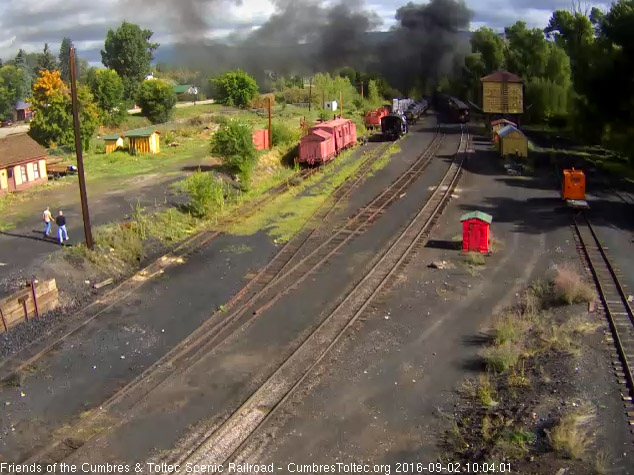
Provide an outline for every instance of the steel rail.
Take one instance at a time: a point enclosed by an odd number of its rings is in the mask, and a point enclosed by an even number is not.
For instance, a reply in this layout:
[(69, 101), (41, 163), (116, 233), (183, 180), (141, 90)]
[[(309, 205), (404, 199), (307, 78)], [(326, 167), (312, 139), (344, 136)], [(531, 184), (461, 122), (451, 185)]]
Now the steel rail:
[[(634, 398), (634, 377), (631, 359), (634, 355), (634, 314), (627, 297), (614, 268), (606, 253), (604, 248), (590, 221), (585, 213), (581, 213), (582, 223), (577, 217), (573, 218), (576, 232), (597, 289), (606, 314), (618, 355), (624, 370), (624, 374), (629, 393), (629, 398)], [(615, 295), (617, 300), (611, 300), (607, 294)], [(630, 418), (630, 424), (634, 424), (634, 418)]]
[(198, 442), (192, 450), (170, 463), (183, 464), (189, 463), (196, 464), (224, 463), (239, 452), (254, 432), (273, 416), (276, 410), (288, 399), (363, 313), (367, 307), (386, 286), (416, 247), (423, 236), (427, 236), (431, 227), (449, 199), (459, 178), (468, 142), (465, 138), (466, 127), (462, 126), (462, 134), (456, 157), (433, 194), (397, 238), (378, 258), (364, 277), (347, 295), (341, 303), (302, 342), (278, 367), (276, 371), (236, 410), (221, 424), (210, 433), (202, 435), (202, 442)]

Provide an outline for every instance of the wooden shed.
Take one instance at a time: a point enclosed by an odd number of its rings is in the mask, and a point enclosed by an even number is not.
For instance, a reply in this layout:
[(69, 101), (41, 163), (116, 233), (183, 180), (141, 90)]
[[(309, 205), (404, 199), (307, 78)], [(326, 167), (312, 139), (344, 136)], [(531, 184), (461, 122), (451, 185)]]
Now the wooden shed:
[(483, 112), (489, 114), (523, 114), (523, 82), (520, 77), (507, 71), (500, 70), (493, 73), (480, 79), (482, 84), (482, 96)]
[(486, 213), (479, 211), (475, 211), (464, 215), (460, 219), (463, 225), (463, 252), (472, 252), (489, 253), (489, 242), (490, 226), (492, 222), (492, 216)]
[(496, 137), (496, 134), (502, 129), (508, 125), (510, 125), (517, 128), (517, 124), (509, 120), (505, 119), (499, 119), (491, 122), (490, 127), (491, 125), (491, 132), (494, 137)]
[(123, 134), (112, 134), (108, 135), (105, 135), (103, 138), (105, 142), (105, 153), (108, 154), (113, 152), (120, 148), (123, 148), (124, 144), (124, 138)]
[(130, 153), (135, 154), (156, 154), (160, 153), (160, 131), (153, 129), (141, 129), (130, 131), (124, 134), (124, 137), (128, 139)]
[(528, 139), (520, 130), (510, 125), (509, 124), (497, 133), (500, 154), (503, 156), (510, 156), (512, 155), (527, 158), (528, 156)]

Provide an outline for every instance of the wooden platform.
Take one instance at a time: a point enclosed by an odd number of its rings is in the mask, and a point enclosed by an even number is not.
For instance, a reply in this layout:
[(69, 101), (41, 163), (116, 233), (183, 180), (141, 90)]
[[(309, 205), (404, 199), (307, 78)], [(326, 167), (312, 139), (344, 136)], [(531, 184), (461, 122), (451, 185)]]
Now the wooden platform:
[(55, 279), (51, 279), (43, 282), (34, 281), (10, 296), (0, 300), (0, 334), (8, 331), (14, 326), (22, 322), (33, 318), (37, 318), (43, 314), (56, 308), (58, 304), (58, 291)]

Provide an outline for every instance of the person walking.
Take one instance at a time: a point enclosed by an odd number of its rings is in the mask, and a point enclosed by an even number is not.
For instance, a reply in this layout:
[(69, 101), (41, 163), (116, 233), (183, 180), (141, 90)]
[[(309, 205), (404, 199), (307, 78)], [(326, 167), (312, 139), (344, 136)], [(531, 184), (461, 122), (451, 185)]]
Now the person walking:
[(51, 226), (51, 222), (53, 221), (53, 217), (49, 207), (47, 206), (43, 213), (42, 218), (45, 224), (44, 237), (46, 237), (50, 236)]
[(64, 241), (68, 241), (68, 236), (66, 228), (66, 219), (64, 215), (63, 216), (63, 211), (60, 210), (58, 215), (55, 220), (58, 227), (58, 238), (61, 245), (63, 245)]

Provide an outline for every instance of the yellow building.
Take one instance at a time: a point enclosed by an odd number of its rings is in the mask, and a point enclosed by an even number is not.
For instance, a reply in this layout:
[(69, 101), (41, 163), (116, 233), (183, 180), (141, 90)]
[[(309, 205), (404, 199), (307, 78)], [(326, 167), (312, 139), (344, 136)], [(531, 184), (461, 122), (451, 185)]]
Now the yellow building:
[(523, 82), (521, 78), (507, 71), (497, 71), (480, 79), (482, 84), (482, 108), (484, 113), (493, 114), (523, 114)]
[(502, 129), (497, 133), (500, 153), (503, 156), (515, 156), (527, 158), (528, 156), (528, 139), (520, 130), (510, 125), (508, 125)]
[(22, 190), (34, 185), (39, 184), (46, 183), (48, 178), (46, 165), (47, 151), (30, 137), (26, 134), (16, 134), (0, 138), (0, 195), (10, 192)]
[(111, 134), (103, 137), (105, 144), (105, 153), (108, 154), (113, 152), (120, 148), (123, 148), (124, 144), (124, 138), (122, 134)]
[(158, 130), (150, 129), (141, 129), (128, 132), (123, 136), (129, 140), (129, 149), (131, 154), (156, 154), (160, 153), (160, 133)]

